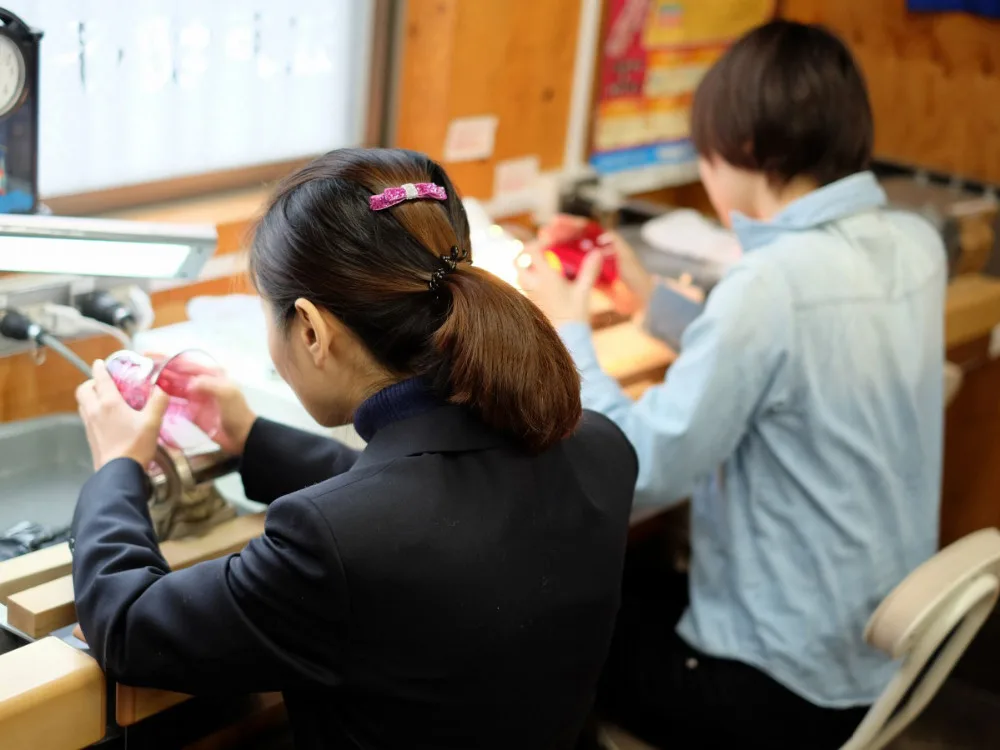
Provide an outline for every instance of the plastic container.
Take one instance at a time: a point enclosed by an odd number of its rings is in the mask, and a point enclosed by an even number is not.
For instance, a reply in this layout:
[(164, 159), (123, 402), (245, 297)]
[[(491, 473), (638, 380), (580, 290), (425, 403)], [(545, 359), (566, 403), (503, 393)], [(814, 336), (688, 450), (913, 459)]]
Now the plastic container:
[[(590, 252), (602, 250), (603, 246), (600, 240), (605, 231), (597, 222), (589, 222), (580, 234), (568, 240), (551, 244), (546, 249), (546, 257), (550, 265), (560, 271), (569, 280), (575, 279), (585, 258)], [(612, 252), (606, 252), (597, 283), (604, 286), (612, 284), (618, 277), (617, 261)]]
[(155, 387), (160, 387), (170, 398), (160, 434), (161, 440), (172, 447), (187, 450), (198, 448), (208, 440), (213, 440), (220, 430), (220, 410), (214, 399), (196, 395), (191, 392), (191, 384), (198, 376), (220, 371), (219, 366), (211, 356), (199, 350), (190, 349), (168, 357), (146, 356), (125, 350), (112, 354), (105, 362), (109, 374), (127, 403), (137, 411), (144, 408)]

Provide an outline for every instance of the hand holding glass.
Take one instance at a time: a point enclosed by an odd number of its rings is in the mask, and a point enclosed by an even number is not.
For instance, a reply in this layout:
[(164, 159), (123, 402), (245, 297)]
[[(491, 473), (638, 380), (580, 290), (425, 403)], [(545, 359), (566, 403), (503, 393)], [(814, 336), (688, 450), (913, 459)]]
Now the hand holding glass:
[(208, 438), (214, 440), (220, 432), (221, 420), (219, 406), (216, 399), (192, 388), (197, 378), (207, 375), (218, 375), (222, 372), (214, 359), (202, 351), (192, 349), (170, 356), (143, 356), (130, 351), (118, 351), (106, 360), (107, 370), (128, 405), (137, 410), (144, 408), (154, 389), (158, 387), (168, 395), (170, 400), (160, 433), (161, 441), (172, 447), (182, 449), (193, 447), (202, 436), (191, 428), (195, 427)]

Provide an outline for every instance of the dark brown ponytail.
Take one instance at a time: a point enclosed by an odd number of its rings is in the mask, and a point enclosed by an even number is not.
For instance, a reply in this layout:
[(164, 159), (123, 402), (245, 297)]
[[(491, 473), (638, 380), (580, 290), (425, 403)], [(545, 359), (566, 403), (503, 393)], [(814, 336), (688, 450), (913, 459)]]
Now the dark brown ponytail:
[[(536, 306), (502, 280), (467, 263), (456, 263), (453, 271), (445, 260), (455, 246), (460, 257), (471, 253), (468, 221), (457, 192), (442, 168), (421, 153), (383, 149), (342, 149), (324, 155), (285, 181), (276, 192), (255, 233), (250, 260), (251, 277), (260, 294), (270, 303), (279, 320), (290, 321), (296, 299), (303, 297), (328, 310), (354, 331), (384, 367), (398, 377), (425, 376), (443, 396), (475, 412), (486, 424), (517, 439), (527, 450), (542, 451), (573, 432), (581, 415), (579, 375), (558, 335)], [(413, 200), (376, 213), (369, 208), (368, 197), (393, 186), (430, 181), (446, 188), (447, 201)]]

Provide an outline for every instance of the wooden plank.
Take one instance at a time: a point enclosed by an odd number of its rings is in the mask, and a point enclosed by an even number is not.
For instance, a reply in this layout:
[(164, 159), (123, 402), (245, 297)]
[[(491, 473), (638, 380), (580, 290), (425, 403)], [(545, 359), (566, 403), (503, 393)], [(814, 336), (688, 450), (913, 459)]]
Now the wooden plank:
[[(24, 590), (10, 596), (8, 600), (8, 621), (10, 625), (35, 638), (40, 637), (58, 628), (72, 624), (76, 620), (72, 576), (65, 576), (35, 587)], [(176, 570), (242, 550), (250, 540), (263, 534), (265, 514), (253, 514), (235, 518), (219, 525), (209, 531), (203, 536), (161, 543), (161, 551), (171, 568)]]
[(67, 575), (13, 594), (8, 599), (8, 623), (22, 632), (34, 638), (39, 638), (61, 627), (71, 624), (75, 621), (74, 590), (71, 576)]
[(118, 684), (115, 688), (116, 692), (116, 702), (115, 706), (116, 720), (119, 726), (129, 726), (162, 711), (189, 700), (192, 696), (175, 692), (145, 688), (139, 688)]
[(265, 207), (272, 189), (271, 185), (227, 192), (212, 194), (197, 198), (148, 205), (106, 214), (107, 218), (164, 223), (191, 224), (215, 224), (218, 235), (217, 255), (239, 252), (247, 248), (251, 229)]
[(54, 638), (46, 638), (0, 656), (0, 745), (6, 750), (64, 750), (89, 746), (103, 738), (106, 731), (106, 685), (104, 675), (93, 658)]
[(593, 340), (598, 359), (604, 371), (618, 380), (623, 387), (628, 387), (640, 382), (662, 380), (667, 367), (676, 357), (675, 352), (664, 343), (648, 335), (632, 322), (617, 324), (594, 332)]
[(40, 585), (71, 572), (72, 558), (68, 545), (63, 543), (0, 562), (0, 603), (6, 604), (9, 596), (14, 593)]
[(299, 158), (284, 161), (194, 175), (62, 196), (43, 196), (42, 200), (56, 215), (81, 216), (126, 214), (132, 211), (142, 211), (143, 207), (196, 202), (206, 196), (218, 194), (237, 194), (246, 190), (258, 190), (260, 186), (272, 184), (307, 164), (311, 158)]
[(134, 208), (101, 214), (106, 218), (162, 223), (227, 225), (252, 220), (258, 213), (270, 194), (271, 188), (266, 186), (204, 195), (196, 198), (145, 205)]
[(1000, 280), (980, 275), (969, 275), (956, 278), (948, 286), (945, 309), (945, 332), (946, 346), (949, 348), (965, 344), (990, 334), (993, 328), (1000, 323)]
[(201, 562), (241, 551), (251, 540), (263, 535), (265, 523), (265, 512), (236, 517), (213, 528), (202, 536), (164, 542), (161, 545), (161, 551), (173, 571), (189, 567)]
[(988, 335), (977, 340), (948, 350), (949, 361), (963, 365), (963, 382), (945, 413), (945, 431), (940, 534), (940, 544), (944, 546), (980, 528), (1000, 526), (1000, 505), (997, 501), (997, 489), (1000, 484), (1000, 360), (991, 358), (988, 353), (990, 343)]

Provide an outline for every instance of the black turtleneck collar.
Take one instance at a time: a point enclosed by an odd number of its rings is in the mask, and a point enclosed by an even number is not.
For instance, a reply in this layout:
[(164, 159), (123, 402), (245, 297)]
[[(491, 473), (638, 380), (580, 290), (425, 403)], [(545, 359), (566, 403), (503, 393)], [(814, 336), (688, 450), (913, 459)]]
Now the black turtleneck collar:
[(392, 423), (420, 415), (444, 405), (444, 401), (435, 393), (428, 382), (421, 378), (411, 378), (394, 384), (378, 392), (363, 402), (357, 409), (354, 416), (354, 426), (359, 435), (367, 442), (381, 429)]

